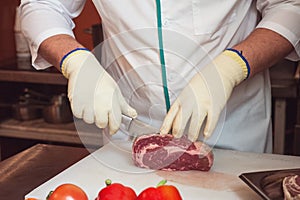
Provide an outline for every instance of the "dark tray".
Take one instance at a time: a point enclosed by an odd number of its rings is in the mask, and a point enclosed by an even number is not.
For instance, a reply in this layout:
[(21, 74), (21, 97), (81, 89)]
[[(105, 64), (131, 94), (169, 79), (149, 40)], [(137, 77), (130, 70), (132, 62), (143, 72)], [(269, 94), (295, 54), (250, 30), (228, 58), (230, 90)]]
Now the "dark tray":
[(279, 170), (265, 171), (251, 172), (247, 173), (243, 173), (238, 177), (242, 180), (252, 189), (262, 197), (263, 199), (268, 200), (283, 200), (284, 196), (282, 186), (282, 182), (284, 178), (285, 177), (291, 175), (300, 175), (300, 168), (296, 168), (292, 169), (285, 169)]

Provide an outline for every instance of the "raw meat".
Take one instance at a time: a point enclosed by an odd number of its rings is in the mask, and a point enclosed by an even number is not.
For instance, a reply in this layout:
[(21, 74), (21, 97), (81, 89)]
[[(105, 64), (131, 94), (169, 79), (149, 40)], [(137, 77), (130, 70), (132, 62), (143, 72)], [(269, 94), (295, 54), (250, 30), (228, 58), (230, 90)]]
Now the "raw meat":
[(214, 157), (211, 148), (207, 145), (201, 142), (192, 142), (185, 137), (179, 138), (175, 138), (170, 134), (163, 136), (156, 134), (152, 134), (150, 135), (144, 135), (139, 137), (135, 140), (133, 144), (132, 151), (133, 158), (135, 165), (140, 167), (145, 168), (160, 170), (170, 170), (174, 171), (177, 170), (179, 171), (192, 170), (209, 171), (213, 164)]
[(292, 175), (294, 176), (289, 176), (285, 177), (282, 184), (283, 188), (284, 196), (285, 200), (300, 200), (300, 176), (298, 175)]
[(267, 196), (271, 199), (283, 199), (284, 194), (283, 193), (283, 189), (282, 184), (283, 180), (285, 177), (295, 175), (295, 173), (287, 171), (278, 171), (274, 172), (271, 172), (262, 178), (260, 182), (261, 186), (261, 187)]

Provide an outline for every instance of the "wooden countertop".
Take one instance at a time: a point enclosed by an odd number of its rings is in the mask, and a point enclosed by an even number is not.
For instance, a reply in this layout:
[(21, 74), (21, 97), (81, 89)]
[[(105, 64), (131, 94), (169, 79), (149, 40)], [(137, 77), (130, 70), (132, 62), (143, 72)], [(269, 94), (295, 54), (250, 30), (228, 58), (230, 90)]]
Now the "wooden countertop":
[(33, 189), (62, 171), (89, 154), (88, 150), (84, 148), (49, 145), (42, 144), (38, 144), (20, 153), (1, 162), (0, 163), (0, 199), (24, 199), (24, 196)]

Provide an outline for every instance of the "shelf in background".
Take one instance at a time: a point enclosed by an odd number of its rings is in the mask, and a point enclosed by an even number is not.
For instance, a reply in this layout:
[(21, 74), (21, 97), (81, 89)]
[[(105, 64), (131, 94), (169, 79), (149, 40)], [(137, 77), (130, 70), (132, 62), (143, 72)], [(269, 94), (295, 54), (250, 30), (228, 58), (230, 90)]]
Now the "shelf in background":
[(87, 147), (101, 147), (103, 144), (102, 130), (93, 125), (86, 124), (82, 121), (76, 121), (76, 127), (73, 122), (69, 123), (61, 124), (51, 124), (47, 123), (42, 119), (38, 119), (26, 121), (20, 121), (13, 119), (7, 119), (0, 122), (0, 136), (3, 137), (21, 138), (24, 139), (38, 140), (54, 142), (59, 142), (73, 144), (82, 144)]
[(0, 81), (18, 82), (35, 83), (45, 84), (62, 85), (67, 85), (67, 80), (62, 74), (54, 72), (34, 71), (11, 70), (1, 70), (0, 68)]

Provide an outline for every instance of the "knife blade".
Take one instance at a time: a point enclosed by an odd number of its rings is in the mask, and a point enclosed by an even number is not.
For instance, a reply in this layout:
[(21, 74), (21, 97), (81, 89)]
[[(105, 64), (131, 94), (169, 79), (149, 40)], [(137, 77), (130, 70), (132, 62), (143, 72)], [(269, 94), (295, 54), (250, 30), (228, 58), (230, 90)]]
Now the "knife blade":
[(129, 117), (125, 115), (122, 115), (122, 123), (120, 129), (123, 132), (132, 138), (132, 139), (136, 137), (141, 135), (148, 134), (159, 133), (159, 128), (157, 128), (139, 120), (134, 118)]

